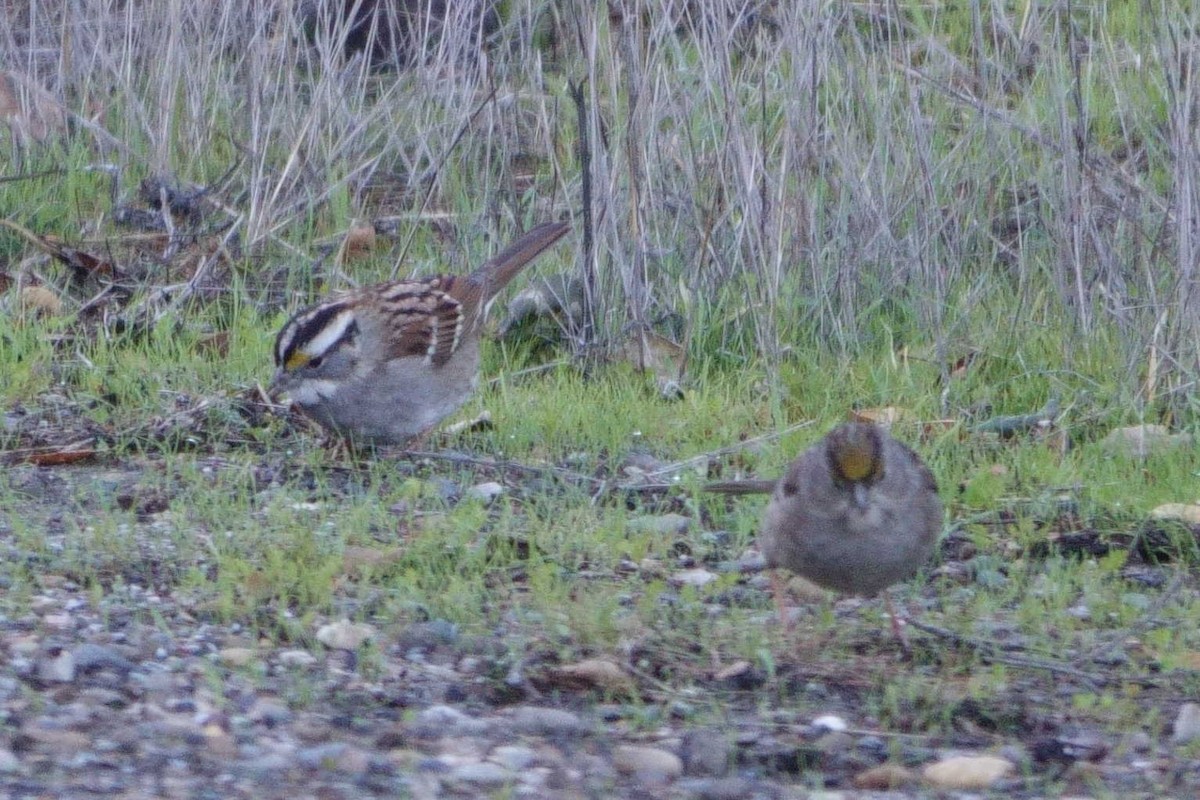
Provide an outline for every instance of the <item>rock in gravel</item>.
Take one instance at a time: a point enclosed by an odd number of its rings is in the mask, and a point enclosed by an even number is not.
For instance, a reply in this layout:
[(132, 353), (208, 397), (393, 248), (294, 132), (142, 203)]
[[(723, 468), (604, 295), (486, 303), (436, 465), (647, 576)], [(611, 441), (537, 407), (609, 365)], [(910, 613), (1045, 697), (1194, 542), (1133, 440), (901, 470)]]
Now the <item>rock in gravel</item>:
[(131, 661), (111, 647), (85, 642), (75, 647), (72, 651), (76, 664), (77, 669), (81, 671), (90, 671), (108, 669), (126, 676), (136, 668)]
[(533, 706), (521, 706), (513, 710), (513, 724), (518, 732), (534, 735), (559, 736), (578, 736), (588, 732), (588, 728), (576, 714), (561, 709)]
[(689, 800), (751, 800), (764, 797), (774, 797), (778, 794), (770, 792), (762, 784), (740, 777), (695, 779), (680, 782), (677, 786)]
[(1173, 725), (1172, 742), (1176, 744), (1184, 744), (1200, 739), (1200, 705), (1193, 703), (1185, 703), (1180, 708)]
[(310, 769), (334, 771), (350, 774), (363, 774), (367, 769), (371, 760), (365, 751), (342, 742), (332, 742), (301, 749), (296, 752), (296, 759), (298, 763)]
[(684, 732), (680, 753), (686, 774), (693, 776), (723, 776), (728, 772), (730, 763), (731, 745), (728, 737), (720, 731), (702, 728)]
[(42, 623), (44, 628), (59, 631), (70, 630), (74, 625), (74, 619), (71, 614), (63, 613), (52, 613), (42, 616)]
[(76, 672), (76, 662), (72, 652), (64, 648), (50, 648), (38, 658), (35, 672), (37, 680), (43, 683), (70, 683), (75, 680)]
[(532, 764), (536, 757), (536, 752), (527, 747), (516, 745), (504, 745), (495, 748), (489, 755), (490, 760), (513, 772), (520, 772), (526, 769)]
[(493, 481), (478, 483), (466, 490), (465, 498), (469, 500), (474, 500), (486, 504), (490, 504), (504, 493), (504, 488), (500, 483)]
[(445, 705), (435, 705), (427, 708), (418, 713), (416, 719), (419, 724), (444, 728), (452, 728), (467, 722), (470, 718), (467, 714), (451, 706)]
[(548, 670), (547, 676), (557, 685), (565, 689), (578, 689), (597, 688), (615, 695), (630, 696), (636, 689), (635, 683), (618, 664), (608, 659), (594, 658)]
[(955, 790), (972, 790), (988, 788), (1004, 778), (1014, 769), (1014, 765), (1006, 759), (993, 756), (955, 756), (946, 758), (925, 767), (922, 774), (927, 782), (940, 789)]
[(90, 741), (86, 735), (77, 731), (60, 729), (56, 723), (42, 718), (21, 727), (20, 736), (25, 739), (30, 749), (44, 755), (51, 755), (57, 758), (69, 758), (88, 748)]
[(683, 771), (683, 761), (675, 754), (661, 748), (627, 745), (615, 747), (612, 758), (613, 766), (618, 772), (635, 776), (642, 784), (659, 785), (673, 781), (680, 777)]
[(1144, 731), (1135, 731), (1130, 733), (1123, 743), (1125, 748), (1131, 752), (1138, 754), (1146, 754), (1151, 752), (1154, 747), (1153, 739)]
[(316, 638), (327, 647), (334, 650), (356, 651), (366, 642), (373, 639), (376, 634), (374, 627), (368, 624), (351, 622), (347, 619), (343, 619), (337, 622), (324, 625), (317, 631)]
[(706, 585), (716, 580), (718, 576), (714, 573), (708, 570), (701, 568), (690, 569), (678, 571), (671, 575), (670, 580), (671, 584), (677, 586), (690, 586), (698, 588)]
[(265, 725), (269, 728), (275, 728), (290, 723), (294, 717), (293, 712), (283, 703), (273, 699), (265, 698), (259, 698), (247, 713), (247, 717), (251, 720)]
[(849, 727), (846, 721), (842, 717), (831, 714), (826, 714), (818, 717), (813, 720), (811, 724), (813, 728), (827, 732), (834, 733), (840, 733), (846, 731)]
[(850, 734), (843, 732), (829, 732), (819, 736), (811, 745), (828, 760), (832, 759), (831, 763), (839, 763), (848, 759), (852, 758), (855, 744), (855, 740)]
[(115, 690), (102, 687), (90, 687), (80, 692), (77, 697), (86, 708), (93, 709), (103, 706), (112, 709), (121, 709), (128, 706), (129, 698), (123, 693)]
[(306, 650), (293, 649), (279, 652), (277, 656), (279, 663), (283, 666), (289, 668), (301, 668), (311, 666), (317, 663), (317, 658)]
[(221, 664), (232, 667), (243, 667), (257, 660), (258, 656), (258, 652), (255, 648), (245, 647), (229, 647), (218, 650), (217, 657)]
[(477, 718), (464, 713), (451, 706), (445, 705), (434, 705), (420, 712), (408, 730), (409, 734), (418, 738), (435, 739), (450, 733), (458, 737), (479, 737), (488, 734), (493, 726), (494, 718)]
[(499, 787), (514, 780), (511, 772), (498, 764), (486, 762), (478, 762), (459, 765), (452, 769), (449, 777), (452, 782), (469, 784), (479, 787)]
[(434, 619), (429, 621), (412, 624), (399, 633), (394, 643), (400, 652), (432, 649), (442, 645), (450, 645), (456, 643), (460, 636), (458, 626), (453, 623), (443, 619)]
[(881, 791), (895, 789), (916, 784), (918, 777), (915, 772), (899, 764), (885, 763), (868, 769), (854, 776), (852, 783), (858, 789)]
[(203, 732), (206, 755), (211, 758), (222, 761), (231, 760), (238, 756), (238, 748), (233, 736), (215, 726), (205, 726)]
[(20, 768), (20, 762), (12, 751), (6, 748), (0, 748), (0, 772), (5, 773), (10, 773), (16, 771)]

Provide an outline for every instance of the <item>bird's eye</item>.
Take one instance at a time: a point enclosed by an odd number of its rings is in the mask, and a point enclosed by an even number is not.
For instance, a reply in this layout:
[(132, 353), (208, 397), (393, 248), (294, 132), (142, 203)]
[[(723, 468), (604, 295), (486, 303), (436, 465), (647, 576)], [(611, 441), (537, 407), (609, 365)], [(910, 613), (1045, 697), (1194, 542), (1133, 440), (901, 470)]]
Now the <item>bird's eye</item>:
[(310, 369), (314, 369), (319, 368), (322, 364), (324, 360), (323, 356), (317, 356), (312, 358), (311, 358), (305, 366)]

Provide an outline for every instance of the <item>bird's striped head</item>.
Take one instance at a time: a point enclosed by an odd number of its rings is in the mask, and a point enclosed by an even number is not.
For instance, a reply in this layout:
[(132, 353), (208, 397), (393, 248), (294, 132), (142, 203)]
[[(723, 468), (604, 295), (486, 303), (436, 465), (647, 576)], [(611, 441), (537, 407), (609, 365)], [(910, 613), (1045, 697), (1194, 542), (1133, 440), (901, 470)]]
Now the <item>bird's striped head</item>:
[(884, 449), (883, 434), (876, 425), (861, 423), (845, 423), (832, 430), (826, 437), (826, 457), (835, 482), (842, 484), (860, 484), (868, 486), (876, 483), (884, 478)]

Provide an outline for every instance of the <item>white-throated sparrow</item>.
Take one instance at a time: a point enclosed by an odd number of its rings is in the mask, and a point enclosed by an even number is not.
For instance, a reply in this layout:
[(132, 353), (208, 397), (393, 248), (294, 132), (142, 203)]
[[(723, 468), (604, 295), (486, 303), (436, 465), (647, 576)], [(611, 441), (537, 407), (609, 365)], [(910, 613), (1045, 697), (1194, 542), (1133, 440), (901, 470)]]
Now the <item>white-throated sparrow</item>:
[[(772, 493), (761, 522), (759, 545), (769, 568), (784, 568), (830, 590), (870, 597), (911, 576), (929, 559), (941, 531), (942, 509), (934, 477), (916, 453), (873, 424), (847, 423), (838, 426), (793, 461), (779, 481), (734, 481), (709, 484), (704, 489), (729, 494)], [(775, 582), (777, 603), (783, 603)]]
[(377, 444), (404, 444), (430, 430), (442, 419), (459, 408), (475, 388), (478, 378), (480, 333), (489, 301), (528, 263), (567, 233), (570, 227), (565, 221), (537, 225), (471, 274), (430, 277), (384, 283), (347, 292), (296, 313), (279, 332), (274, 351), (276, 370), (270, 391), (286, 393), (307, 414), (323, 426), (353, 440)]

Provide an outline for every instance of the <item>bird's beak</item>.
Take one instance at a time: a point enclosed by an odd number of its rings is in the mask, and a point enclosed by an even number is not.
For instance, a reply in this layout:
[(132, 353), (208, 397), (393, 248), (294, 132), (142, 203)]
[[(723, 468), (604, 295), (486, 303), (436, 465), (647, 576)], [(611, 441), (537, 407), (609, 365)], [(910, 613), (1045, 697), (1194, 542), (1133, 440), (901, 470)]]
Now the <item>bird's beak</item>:
[(865, 483), (856, 481), (852, 485), (852, 494), (854, 503), (857, 508), (861, 510), (866, 509), (869, 505), (870, 500), (868, 487)]
[(285, 382), (285, 372), (281, 369), (277, 369), (268, 387), (267, 392), (269, 397), (274, 400), (278, 400), (278, 395), (286, 391)]

